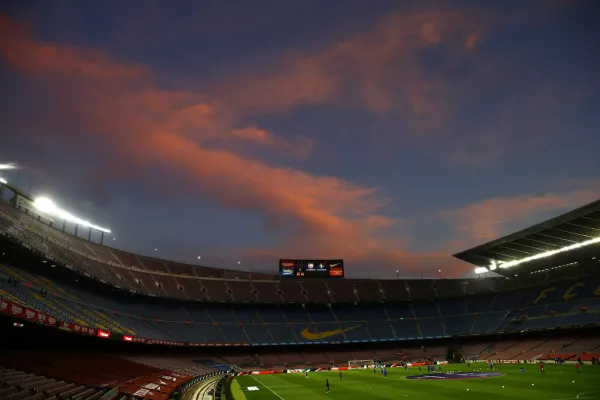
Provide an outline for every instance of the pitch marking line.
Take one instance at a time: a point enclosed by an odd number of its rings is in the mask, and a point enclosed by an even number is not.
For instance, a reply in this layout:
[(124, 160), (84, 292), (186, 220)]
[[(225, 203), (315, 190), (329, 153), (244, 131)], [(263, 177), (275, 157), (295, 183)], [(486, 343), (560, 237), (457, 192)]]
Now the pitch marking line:
[[(283, 389), (296, 388), (299, 386), (295, 385), (279, 385), (275, 386), (271, 386), (271, 388), (278, 389)], [(347, 381), (342, 383), (344, 384), (342, 385), (356, 385), (361, 384), (359, 385), (364, 385), (364, 382), (351, 381)]]
[(593, 399), (597, 399), (597, 397), (583, 396), (586, 395), (587, 395), (595, 393), (600, 393), (598, 392), (584, 392), (579, 394), (575, 397), (559, 399), (551, 399), (554, 400), (576, 400)]
[(254, 376), (250, 375), (250, 377), (258, 383), (265, 387), (266, 388), (270, 391), (276, 396), (280, 399), (283, 400), (284, 400), (281, 396), (274, 391), (266, 385), (263, 383), (257, 380)]
[(581, 397), (584, 395), (592, 394), (596, 393), (600, 393), (600, 392), (593, 391), (591, 392), (585, 392), (581, 393), (576, 396), (577, 399), (585, 399), (596, 398), (596, 396), (592, 397)]

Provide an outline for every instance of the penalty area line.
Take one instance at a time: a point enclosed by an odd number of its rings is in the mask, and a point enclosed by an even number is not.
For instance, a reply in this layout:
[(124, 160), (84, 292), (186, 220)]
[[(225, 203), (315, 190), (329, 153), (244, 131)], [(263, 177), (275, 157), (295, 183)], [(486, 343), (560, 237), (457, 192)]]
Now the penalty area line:
[(250, 375), (250, 377), (258, 383), (266, 388), (273, 393), (273, 394), (279, 398), (279, 399), (284, 400), (281, 396), (274, 391), (265, 384), (261, 382), (255, 378), (253, 377), (255, 376)]

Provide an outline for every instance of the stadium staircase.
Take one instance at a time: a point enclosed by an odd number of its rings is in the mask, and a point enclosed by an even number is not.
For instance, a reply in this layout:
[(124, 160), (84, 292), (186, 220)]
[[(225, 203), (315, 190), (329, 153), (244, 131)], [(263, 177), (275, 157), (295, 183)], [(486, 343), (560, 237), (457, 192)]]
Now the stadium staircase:
[(495, 350), (496, 345), (505, 345), (505, 343), (496, 343), (489, 347), (489, 352), (483, 352), (481, 353), (484, 359), (498, 359), (496, 355), (501, 355), (506, 352), (518, 345), (522, 341), (514, 341), (516, 342), (511, 342), (511, 344), (496, 351)]
[[(517, 354), (507, 359), (510, 359), (508, 360), (520, 359), (519, 357), (523, 354), (534, 351), (535, 349), (540, 347), (549, 342), (549, 340), (544, 340), (529, 348), (523, 350)], [(543, 354), (540, 354), (536, 356), (534, 357), (538, 357), (542, 355)]]
[(422, 338), (423, 334), (421, 328), (418, 322), (416, 324), (416, 328), (419, 334), (419, 336), (421, 336)]

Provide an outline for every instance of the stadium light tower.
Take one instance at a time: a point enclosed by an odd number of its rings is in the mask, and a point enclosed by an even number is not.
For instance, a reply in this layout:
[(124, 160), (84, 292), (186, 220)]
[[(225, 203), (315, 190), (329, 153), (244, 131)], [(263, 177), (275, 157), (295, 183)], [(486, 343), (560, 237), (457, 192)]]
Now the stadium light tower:
[(80, 226), (89, 228), (88, 240), (91, 240), (91, 235), (93, 230), (101, 231), (101, 244), (103, 241), (105, 233), (112, 233), (109, 229), (98, 226), (80, 218), (79, 218), (57, 206), (52, 200), (46, 197), (37, 197), (33, 203), (33, 207), (42, 213), (58, 218), (63, 219), (63, 230), (67, 221), (75, 224), (75, 234), (77, 237), (78, 227)]
[(0, 177), (0, 201), (3, 201), (5, 188), (5, 185), (7, 185), (7, 181), (3, 178)]

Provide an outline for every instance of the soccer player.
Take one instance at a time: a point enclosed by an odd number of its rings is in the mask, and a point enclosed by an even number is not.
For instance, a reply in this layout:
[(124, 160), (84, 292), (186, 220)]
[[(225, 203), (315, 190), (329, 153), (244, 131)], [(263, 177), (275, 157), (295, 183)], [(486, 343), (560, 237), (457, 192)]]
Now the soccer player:
[(377, 371), (376, 366), (374, 366), (373, 369), (373, 374), (376, 375)]
[(422, 368), (420, 364), (418, 367), (419, 372), (421, 373), (422, 372)]
[(339, 370), (339, 377), (341, 381), (342, 378), (342, 370)]
[(306, 369), (305, 372), (305, 377), (308, 378), (309, 378), (308, 372), (309, 374), (309, 369)]
[(328, 379), (326, 379), (326, 393), (329, 393), (330, 391), (330, 385)]
[(578, 362), (576, 364), (577, 373), (580, 374), (581, 372), (581, 364), (582, 363)]
[(543, 362), (540, 362), (539, 366), (541, 374), (544, 375), (545, 375), (544, 365)]

